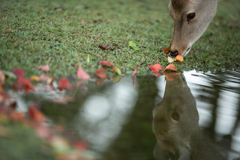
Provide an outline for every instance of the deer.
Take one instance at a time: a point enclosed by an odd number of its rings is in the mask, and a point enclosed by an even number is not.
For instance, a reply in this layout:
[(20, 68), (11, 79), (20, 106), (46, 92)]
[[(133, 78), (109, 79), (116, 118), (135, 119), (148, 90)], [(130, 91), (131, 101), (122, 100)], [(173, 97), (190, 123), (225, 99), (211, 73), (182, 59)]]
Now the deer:
[(166, 84), (165, 91), (162, 101), (158, 104), (157, 104), (153, 110), (153, 114), (152, 129), (157, 141), (154, 151), (154, 156), (156, 160), (170, 160), (168, 159), (177, 160), (227, 160), (215, 147), (210, 139), (203, 134), (203, 132), (199, 126), (199, 116), (196, 105), (196, 102), (187, 84), (183, 75), (182, 74), (176, 76), (173, 81), (167, 80)]
[(171, 0), (168, 7), (170, 15), (173, 18), (174, 22), (174, 31), (173, 38), (172, 42), (170, 46), (170, 55), (176, 57), (174, 56), (180, 55), (185, 56), (189, 53), (191, 49), (193, 44), (199, 39), (208, 27), (210, 23), (214, 17), (216, 13), (218, 2), (220, 0)]

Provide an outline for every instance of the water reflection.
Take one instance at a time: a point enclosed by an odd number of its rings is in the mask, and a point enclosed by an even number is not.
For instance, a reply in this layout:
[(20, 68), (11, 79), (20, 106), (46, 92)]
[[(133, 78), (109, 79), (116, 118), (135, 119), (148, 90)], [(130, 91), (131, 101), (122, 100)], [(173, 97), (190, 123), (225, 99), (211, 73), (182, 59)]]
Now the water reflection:
[(87, 99), (81, 108), (79, 118), (77, 122), (81, 136), (92, 144), (93, 148), (101, 152), (106, 151), (111, 144), (113, 140), (117, 137), (128, 120), (130, 115), (134, 108), (137, 98), (137, 85), (133, 86), (131, 81), (129, 81), (129, 78), (123, 78), (120, 82), (110, 87), (107, 87), (101, 94), (97, 93), (87, 98)]
[(152, 122), (153, 131), (157, 139), (157, 144), (155, 148), (154, 153), (155, 159), (160, 160), (168, 160), (169, 158), (183, 160), (194, 159), (226, 159), (216, 149), (210, 140), (205, 137), (202, 132), (198, 124), (199, 119), (199, 115), (196, 106), (196, 102), (188, 86), (184, 79), (183, 75), (178, 75), (175, 79), (171, 81), (167, 80), (165, 90), (164, 96), (161, 102), (154, 107), (153, 114), (153, 124)]

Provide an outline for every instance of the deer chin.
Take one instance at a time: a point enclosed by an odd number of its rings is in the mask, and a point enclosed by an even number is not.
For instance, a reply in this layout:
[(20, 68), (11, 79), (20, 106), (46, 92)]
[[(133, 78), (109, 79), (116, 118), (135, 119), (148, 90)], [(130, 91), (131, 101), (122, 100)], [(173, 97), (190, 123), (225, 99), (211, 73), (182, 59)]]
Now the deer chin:
[(190, 52), (192, 46), (190, 44), (190, 47), (185, 51), (186, 52), (181, 55), (184, 57)]

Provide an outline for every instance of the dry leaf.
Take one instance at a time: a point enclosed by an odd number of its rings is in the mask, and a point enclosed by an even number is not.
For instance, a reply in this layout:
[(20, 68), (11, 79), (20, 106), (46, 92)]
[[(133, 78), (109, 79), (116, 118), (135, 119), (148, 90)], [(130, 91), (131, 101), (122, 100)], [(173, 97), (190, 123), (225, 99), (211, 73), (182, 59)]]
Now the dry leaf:
[(106, 61), (101, 61), (97, 64), (104, 66), (113, 66), (113, 63)]
[(174, 59), (179, 61), (182, 62), (183, 61), (183, 57), (181, 55), (177, 55)]
[(160, 64), (158, 63), (154, 65), (148, 65), (148, 67), (153, 71), (151, 72), (156, 73), (160, 71), (161, 69), (162, 71), (162, 68)]
[(168, 57), (168, 62), (171, 63), (175, 61), (175, 59), (171, 57)]
[(177, 71), (177, 67), (172, 64), (168, 65), (164, 70), (164, 71), (168, 70), (173, 71)]
[(90, 78), (90, 76), (83, 70), (81, 66), (78, 68), (77, 75), (77, 77), (84, 80), (89, 80)]
[(107, 75), (104, 69), (104, 68), (101, 67), (97, 72), (96, 70), (95, 74), (100, 78), (106, 79), (107, 77)]
[(43, 66), (39, 66), (38, 69), (46, 72), (50, 70), (50, 67), (47, 65)]

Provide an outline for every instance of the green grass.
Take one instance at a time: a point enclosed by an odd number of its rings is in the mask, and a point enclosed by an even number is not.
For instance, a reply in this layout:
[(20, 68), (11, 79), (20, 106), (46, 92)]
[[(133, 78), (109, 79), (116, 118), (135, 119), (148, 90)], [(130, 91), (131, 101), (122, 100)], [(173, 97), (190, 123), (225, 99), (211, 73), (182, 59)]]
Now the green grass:
[[(168, 10), (168, 6), (169, 0), (114, 0), (97, 0), (93, 1), (85, 0), (54, 0), (50, 1), (46, 0), (37, 1), (25, 0), (3, 0), (0, 6), (0, 68), (3, 70), (12, 70), (16, 68), (23, 68), (28, 76), (33, 75), (37, 75), (41, 73), (36, 67), (47, 64), (52, 68), (50, 74), (56, 77), (61, 76), (65, 76), (71, 73), (75, 74), (79, 65), (79, 59), (83, 67), (89, 74), (93, 74), (99, 67), (96, 63), (101, 60), (107, 60), (113, 63), (124, 71), (133, 71), (137, 64), (139, 67), (139, 74), (144, 75), (149, 70), (147, 66), (149, 64), (159, 63), (166, 67), (167, 63), (167, 55), (158, 50), (169, 46), (173, 33), (173, 21), (169, 15)], [(185, 70), (195, 69), (205, 71), (218, 71), (224, 68), (228, 70), (239, 68), (240, 56), (240, 48), (239, 43), (240, 35), (239, 28), (240, 24), (239, 17), (240, 4), (239, 0), (223, 0), (219, 3), (217, 15), (204, 34), (195, 44), (183, 63), (175, 63), (180, 69)], [(133, 41), (140, 49), (140, 51), (135, 51), (127, 46), (129, 41)], [(98, 47), (99, 43), (103, 45), (107, 44), (112, 47), (106, 51), (102, 50)], [(87, 55), (90, 55), (90, 63), (87, 62)], [(217, 22), (221, 25), (216, 26)]]

